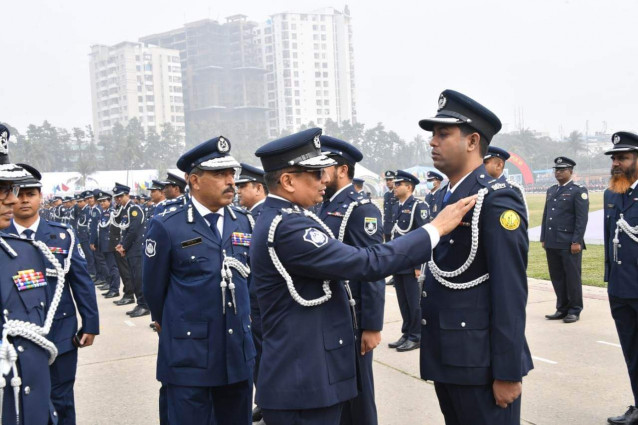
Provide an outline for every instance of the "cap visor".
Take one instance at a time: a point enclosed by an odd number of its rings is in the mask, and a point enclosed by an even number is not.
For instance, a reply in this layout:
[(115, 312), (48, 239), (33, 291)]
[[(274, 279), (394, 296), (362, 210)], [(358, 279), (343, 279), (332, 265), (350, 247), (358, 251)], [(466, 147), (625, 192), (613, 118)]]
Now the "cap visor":
[(325, 155), (322, 154), (302, 161), (296, 164), (294, 164), (306, 168), (315, 169), (319, 169), (329, 167), (337, 164), (337, 162)]
[(419, 126), (423, 129), (427, 131), (433, 131), (434, 125), (438, 124), (447, 125), (455, 125), (462, 124), (465, 122), (457, 118), (449, 117), (430, 118), (419, 120)]
[(633, 146), (622, 145), (618, 145), (613, 148), (609, 150), (604, 153), (606, 155), (610, 155), (617, 152), (628, 152), (633, 151), (638, 152), (638, 148)]

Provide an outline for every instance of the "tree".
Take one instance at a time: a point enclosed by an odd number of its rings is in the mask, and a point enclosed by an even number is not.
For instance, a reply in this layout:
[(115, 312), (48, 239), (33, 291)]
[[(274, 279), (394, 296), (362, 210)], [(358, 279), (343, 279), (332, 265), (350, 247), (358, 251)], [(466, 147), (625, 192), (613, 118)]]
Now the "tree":
[(571, 151), (572, 151), (575, 157), (580, 151), (585, 151), (586, 147), (581, 133), (575, 130), (568, 135), (567, 142)]

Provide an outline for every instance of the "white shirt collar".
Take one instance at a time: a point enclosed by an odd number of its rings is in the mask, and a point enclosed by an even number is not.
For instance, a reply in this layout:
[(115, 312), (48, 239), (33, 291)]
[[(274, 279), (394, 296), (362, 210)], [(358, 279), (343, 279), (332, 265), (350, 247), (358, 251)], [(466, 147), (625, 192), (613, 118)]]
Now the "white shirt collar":
[(562, 185), (559, 185), (560, 187), (564, 187), (565, 186), (574, 180), (572, 179), (569, 180), (569, 181)]
[(293, 203), (293, 202), (280, 196), (270, 193), (266, 196), (269, 197), (280, 200), (291, 203)]
[(263, 203), (264, 203), (266, 198), (263, 199), (254, 204), (252, 208), (251, 207), (249, 211), (251, 212), (258, 206)]
[[(191, 197), (193, 205), (198, 212), (202, 217), (204, 217), (208, 214), (213, 213), (211, 210), (202, 204), (194, 197)], [(220, 208), (220, 209), (215, 212), (215, 213), (219, 214), (223, 219), (224, 215), (224, 212), (225, 208)]]
[(452, 187), (451, 184), (448, 184), (448, 189), (447, 189), (450, 193), (454, 193), (454, 192), (458, 186), (459, 187), (461, 184), (474, 170), (473, 170), (467, 174), (463, 177)]
[(631, 186), (631, 188), (632, 190), (636, 188), (638, 184), (638, 180), (636, 180)]
[(39, 226), (40, 221), (40, 217), (38, 216), (36, 220), (32, 225), (27, 228), (20, 225), (14, 220), (13, 219), (13, 223), (16, 229), (18, 235), (21, 236), (24, 231), (24, 230), (29, 229), (36, 233)]
[(349, 187), (353, 185), (352, 184), (348, 184), (340, 189), (329, 199), (331, 203), (341, 192), (342, 192)]

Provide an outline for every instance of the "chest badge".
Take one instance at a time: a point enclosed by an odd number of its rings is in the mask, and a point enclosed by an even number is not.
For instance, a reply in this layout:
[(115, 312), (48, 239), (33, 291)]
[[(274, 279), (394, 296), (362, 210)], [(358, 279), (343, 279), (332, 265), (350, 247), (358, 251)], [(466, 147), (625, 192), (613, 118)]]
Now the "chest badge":
[(501, 214), (500, 219), (500, 223), (502, 227), (510, 231), (515, 230), (520, 226), (520, 217), (516, 211), (510, 210), (506, 210)]
[(378, 225), (377, 218), (373, 217), (365, 217), (364, 222), (364, 228), (365, 232), (369, 235), (372, 236), (376, 233), (378, 229)]
[(245, 246), (249, 247), (251, 243), (252, 235), (253, 234), (247, 233), (237, 232), (233, 232), (231, 237), (232, 245), (239, 246)]
[(22, 291), (41, 287), (47, 285), (46, 279), (41, 271), (36, 272), (32, 269), (29, 270), (19, 271), (17, 276), (13, 276), (13, 280), (18, 290), (18, 291)]

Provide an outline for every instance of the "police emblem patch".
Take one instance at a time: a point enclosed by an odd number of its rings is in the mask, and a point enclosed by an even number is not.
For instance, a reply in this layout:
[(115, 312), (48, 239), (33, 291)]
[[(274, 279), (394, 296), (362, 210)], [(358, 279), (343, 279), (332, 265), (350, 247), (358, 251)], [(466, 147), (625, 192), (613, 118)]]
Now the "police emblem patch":
[(582, 192), (581, 197), (583, 200), (587, 200), (588, 199), (588, 195), (587, 193), (583, 193)]
[(501, 214), (500, 218), (500, 222), (503, 228), (510, 230), (516, 230), (520, 225), (520, 217), (516, 211), (510, 210), (506, 210)]
[(308, 228), (305, 232), (303, 237), (304, 241), (311, 243), (319, 248), (327, 244), (328, 242), (328, 236), (324, 233), (318, 230), (313, 228)]
[(439, 111), (445, 107), (447, 101), (446, 97), (442, 94), (441, 94), (438, 101), (438, 109)]
[(315, 136), (313, 142), (316, 149), (320, 149), (321, 147), (320, 139), (319, 136)]
[(64, 240), (66, 237), (66, 233), (63, 232), (59, 234), (60, 239)]
[(147, 239), (145, 242), (145, 253), (148, 258), (153, 257), (156, 253), (156, 243), (155, 241), (151, 239)]
[(378, 226), (377, 218), (373, 217), (365, 217), (364, 222), (364, 229), (367, 234), (371, 236), (373, 235), (377, 232)]
[(229, 151), (230, 149), (229, 143), (228, 142), (225, 138), (221, 137), (220, 136), (217, 144), (217, 148), (220, 153), (225, 153)]
[(86, 259), (85, 253), (84, 252), (81, 246), (82, 245), (77, 244), (78, 252), (81, 258)]
[(556, 161), (557, 164), (559, 164), (563, 162), (562, 158), (558, 158)]
[(421, 210), (420, 213), (421, 219), (425, 220), (428, 216), (428, 214), (427, 210)]

